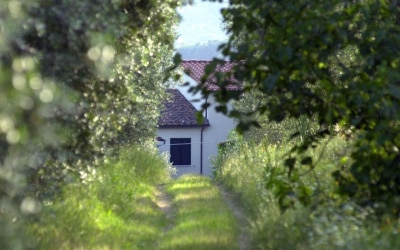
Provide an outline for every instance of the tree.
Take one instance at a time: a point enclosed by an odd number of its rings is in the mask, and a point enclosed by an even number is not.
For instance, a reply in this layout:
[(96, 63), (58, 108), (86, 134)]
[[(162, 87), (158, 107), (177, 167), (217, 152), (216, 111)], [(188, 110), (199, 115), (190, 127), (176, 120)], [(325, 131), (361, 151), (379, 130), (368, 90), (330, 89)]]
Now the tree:
[(41, 201), (54, 198), (66, 182), (81, 181), (108, 157), (116, 153), (119, 146), (152, 138), (155, 133), (158, 112), (164, 97), (165, 81), (168, 77), (175, 36), (173, 28), (178, 19), (176, 12), (180, 0), (100, 0), (90, 1), (58, 0), (14, 1), (5, 0), (0, 5), (0, 173), (1, 225), (0, 244), (6, 248), (28, 247), (23, 245), (24, 240), (16, 230), (18, 223), (12, 222), (24, 215), (35, 215), (40, 211)]
[[(341, 194), (356, 198), (362, 205), (381, 203), (395, 209), (399, 204), (400, 184), (399, 145), (400, 147), (399, 106), (400, 93), (399, 78), (400, 31), (397, 21), (398, 14), (397, 1), (374, 1), (370, 0), (348, 1), (263, 1), (259, 0), (249, 1), (233, 0), (222, 12), (224, 19), (228, 26), (229, 41), (219, 47), (226, 58), (237, 62), (237, 66), (230, 72), (217, 78), (222, 90), (215, 94), (222, 111), (229, 100), (237, 98), (237, 94), (231, 93), (225, 89), (233, 75), (239, 81), (245, 83), (242, 93), (256, 89), (266, 96), (261, 105), (253, 112), (267, 115), (269, 120), (278, 122), (288, 118), (315, 117), (322, 129), (337, 124), (350, 131), (356, 145), (352, 154), (353, 162), (349, 168), (338, 166), (338, 170), (334, 173), (339, 184)], [(324, 134), (331, 131), (325, 130), (316, 134), (294, 150), (301, 152), (308, 148)], [(215, 59), (208, 69), (206, 79), (221, 60)], [(240, 118), (242, 114), (235, 109), (227, 115)], [(247, 128), (252, 124), (245, 120), (239, 124), (239, 128)], [(290, 170), (294, 167), (296, 161), (288, 160), (287, 164)], [(205, 95), (211, 94), (205, 89), (201, 89)], [(313, 162), (307, 161), (311, 168)]]

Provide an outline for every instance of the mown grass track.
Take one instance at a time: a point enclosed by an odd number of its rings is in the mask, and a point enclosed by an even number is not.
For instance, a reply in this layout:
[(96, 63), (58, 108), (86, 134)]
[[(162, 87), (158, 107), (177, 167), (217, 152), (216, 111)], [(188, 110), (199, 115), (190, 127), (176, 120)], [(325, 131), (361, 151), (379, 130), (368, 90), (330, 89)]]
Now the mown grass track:
[(171, 227), (164, 235), (159, 245), (160, 249), (239, 249), (237, 239), (239, 232), (236, 221), (224, 200), (217, 186), (214, 185), (209, 178), (199, 176), (190, 175), (183, 176), (178, 179), (171, 182), (166, 186), (166, 192), (170, 195), (172, 207), (170, 211), (174, 214)]

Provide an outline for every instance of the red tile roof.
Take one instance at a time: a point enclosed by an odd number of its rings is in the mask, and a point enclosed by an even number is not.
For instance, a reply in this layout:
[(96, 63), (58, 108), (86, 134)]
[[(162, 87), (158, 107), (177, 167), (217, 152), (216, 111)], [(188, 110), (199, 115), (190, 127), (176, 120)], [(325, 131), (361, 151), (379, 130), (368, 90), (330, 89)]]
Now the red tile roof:
[[(185, 72), (194, 80), (199, 84), (201, 84), (201, 80), (205, 72), (205, 67), (211, 62), (206, 60), (187, 60), (182, 62), (183, 67)], [(221, 65), (220, 63), (216, 68), (218, 72), (229, 72), (235, 64), (232, 62), (226, 61)], [(216, 84), (215, 76), (211, 76), (206, 82), (207, 89), (211, 91), (215, 91), (221, 89)], [(240, 90), (241, 88), (240, 84), (234, 79), (231, 79), (232, 84), (230, 84), (225, 88), (228, 90)]]
[(165, 108), (161, 113), (160, 118), (157, 125), (161, 128), (182, 127), (193, 127), (210, 126), (208, 121), (206, 118), (203, 124), (198, 124), (196, 116), (197, 112), (196, 108), (183, 96), (179, 90), (175, 89), (170, 89), (166, 91), (171, 95), (171, 99), (165, 102)]

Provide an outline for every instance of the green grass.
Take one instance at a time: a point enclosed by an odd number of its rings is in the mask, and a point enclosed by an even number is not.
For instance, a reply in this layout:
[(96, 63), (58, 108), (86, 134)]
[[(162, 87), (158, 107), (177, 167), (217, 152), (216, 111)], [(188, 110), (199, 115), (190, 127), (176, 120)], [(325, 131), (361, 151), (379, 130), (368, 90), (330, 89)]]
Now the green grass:
[[(153, 150), (148, 148), (134, 147), (123, 150), (119, 157), (100, 167), (94, 175), (82, 182), (73, 183), (65, 187), (61, 196), (56, 200), (44, 206), (40, 220), (28, 225), (29, 230), (38, 242), (37, 249), (100, 249), (108, 250), (131, 249), (238, 249), (237, 242), (238, 231), (235, 220), (222, 198), (218, 188), (208, 178), (196, 176), (185, 176), (176, 180), (170, 180), (168, 174), (169, 165)], [(172, 205), (172, 214), (167, 214), (157, 206), (160, 196), (157, 187), (159, 183), (168, 183), (164, 186), (170, 196)]]
[(128, 249), (155, 248), (156, 245), (154, 241), (162, 232), (161, 228), (166, 224), (164, 216), (155, 205), (153, 201), (154, 198), (151, 192), (143, 195), (139, 195), (131, 201), (126, 210), (131, 210), (122, 215), (115, 209), (108, 210), (104, 204), (96, 197), (92, 197), (77, 190), (70, 190), (69, 196), (64, 198), (62, 202), (58, 202), (46, 211), (40, 224), (35, 227), (36, 235), (40, 240), (40, 249)]
[(222, 198), (218, 188), (212, 184), (209, 178), (197, 176), (190, 175), (184, 176), (169, 184), (166, 191), (172, 196), (175, 214), (174, 225), (165, 235), (162, 243), (159, 249), (238, 249), (237, 241), (238, 231), (235, 219)]
[(167, 221), (164, 214), (156, 205), (156, 191), (155, 184), (168, 181), (168, 165), (163, 159), (159, 157), (157, 151), (150, 148), (135, 146), (123, 150), (117, 159), (113, 160), (97, 169), (96, 173), (85, 181), (71, 184), (64, 188), (62, 196), (51, 204), (45, 206), (39, 221), (29, 226), (30, 230), (37, 240), (39, 249), (154, 249), (158, 246), (156, 240), (163, 233), (162, 229), (166, 226)]

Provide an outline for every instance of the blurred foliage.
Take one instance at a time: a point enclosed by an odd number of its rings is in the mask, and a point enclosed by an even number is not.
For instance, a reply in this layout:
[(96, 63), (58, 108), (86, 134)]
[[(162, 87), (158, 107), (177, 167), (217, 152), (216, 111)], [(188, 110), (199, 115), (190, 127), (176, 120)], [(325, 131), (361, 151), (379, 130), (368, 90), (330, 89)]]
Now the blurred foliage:
[(83, 180), (110, 156), (117, 154), (119, 147), (133, 143), (143, 143), (154, 135), (160, 107), (164, 98), (165, 82), (169, 76), (175, 36), (173, 29), (178, 20), (176, 9), (180, 4), (180, 0), (96, 0), (92, 1), (58, 0), (5, 0), (0, 3), (0, 211), (0, 244), (3, 249), (18, 249), (29, 248), (31, 243), (19, 233), (17, 226), (24, 216), (33, 216), (39, 213), (42, 207), (41, 202), (53, 199), (65, 183)]
[[(364, 206), (379, 206), (384, 211), (397, 215), (400, 202), (400, 160), (399, 149), (400, 143), (399, 108), (400, 90), (399, 82), (400, 34), (398, 1), (359, 0), (355, 1), (272, 1), (256, 0), (252, 1), (234, 0), (222, 12), (230, 38), (227, 43), (221, 45), (220, 49), (225, 57), (238, 63), (233, 70), (224, 74), (219, 73), (217, 79), (221, 90), (213, 94), (220, 103), (219, 110), (225, 110), (229, 100), (238, 98), (239, 94), (225, 90), (233, 76), (244, 84), (242, 93), (247, 93), (256, 89), (264, 95), (262, 103), (248, 114), (244, 114), (237, 110), (230, 111), (229, 115), (240, 119), (239, 129), (245, 130), (254, 125), (258, 125), (257, 121), (242, 118), (255, 113), (266, 116), (268, 121), (279, 122), (289, 119), (308, 118), (316, 121), (319, 131), (293, 148), (293, 153), (302, 153), (330, 133), (333, 126), (338, 126), (349, 135), (349, 139), (355, 141), (355, 146), (351, 156), (352, 162), (350, 166), (340, 164), (333, 170), (342, 195), (352, 197)], [(289, 172), (293, 171), (298, 161), (295, 157), (289, 157), (285, 164)], [(209, 76), (216, 68), (222, 59), (215, 59), (206, 70)], [(311, 167), (315, 165), (309, 157), (300, 161)], [(203, 87), (202, 92), (206, 95), (212, 94)]]

